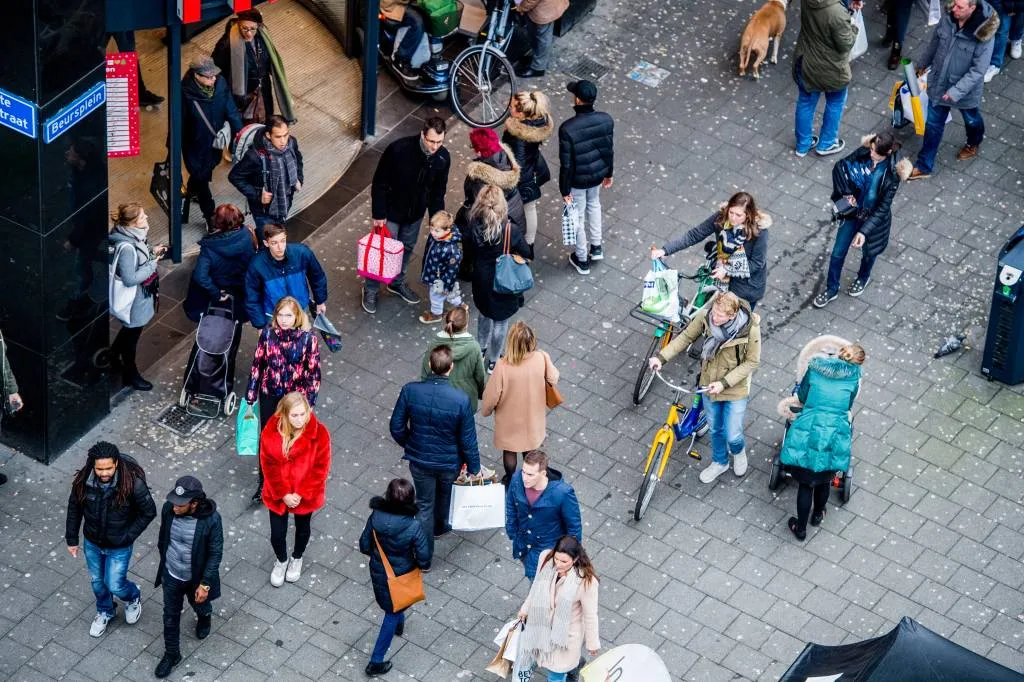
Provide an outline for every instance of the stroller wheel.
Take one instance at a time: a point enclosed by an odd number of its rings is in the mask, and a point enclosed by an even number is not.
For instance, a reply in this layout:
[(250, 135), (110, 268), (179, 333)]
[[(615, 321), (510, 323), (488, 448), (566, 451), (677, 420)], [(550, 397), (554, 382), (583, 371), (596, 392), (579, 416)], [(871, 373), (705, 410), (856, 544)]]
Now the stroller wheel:
[(848, 502), (852, 494), (853, 484), (854, 470), (852, 463), (841, 479), (839, 492), (841, 501), (844, 503)]
[(775, 455), (772, 459), (768, 484), (769, 490), (774, 491), (778, 489), (782, 476), (782, 466), (778, 455)]
[(223, 411), (226, 416), (233, 415), (237, 408), (237, 395), (232, 391), (225, 399), (223, 405)]
[(178, 402), (178, 406), (184, 409), (188, 405), (189, 395), (184, 387), (179, 394)]

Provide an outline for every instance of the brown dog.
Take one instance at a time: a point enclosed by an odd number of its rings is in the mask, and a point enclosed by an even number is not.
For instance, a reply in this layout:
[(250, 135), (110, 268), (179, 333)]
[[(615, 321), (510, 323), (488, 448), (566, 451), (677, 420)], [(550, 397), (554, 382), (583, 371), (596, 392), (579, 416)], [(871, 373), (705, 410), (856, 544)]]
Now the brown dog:
[(744, 77), (749, 64), (755, 79), (759, 79), (759, 67), (768, 54), (769, 40), (774, 40), (774, 47), (770, 62), (777, 63), (780, 38), (786, 27), (786, 0), (768, 0), (751, 18), (742, 35), (739, 56), (739, 75)]

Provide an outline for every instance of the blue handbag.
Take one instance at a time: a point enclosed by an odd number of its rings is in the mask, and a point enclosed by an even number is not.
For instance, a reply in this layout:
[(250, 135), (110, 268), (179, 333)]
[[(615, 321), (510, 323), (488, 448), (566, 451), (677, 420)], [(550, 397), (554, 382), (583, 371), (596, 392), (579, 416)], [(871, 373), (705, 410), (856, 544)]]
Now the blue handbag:
[(520, 256), (510, 253), (510, 243), (511, 223), (507, 223), (505, 229), (503, 254), (497, 258), (493, 283), (494, 292), (505, 294), (520, 294), (532, 288), (534, 284), (533, 276), (527, 261)]

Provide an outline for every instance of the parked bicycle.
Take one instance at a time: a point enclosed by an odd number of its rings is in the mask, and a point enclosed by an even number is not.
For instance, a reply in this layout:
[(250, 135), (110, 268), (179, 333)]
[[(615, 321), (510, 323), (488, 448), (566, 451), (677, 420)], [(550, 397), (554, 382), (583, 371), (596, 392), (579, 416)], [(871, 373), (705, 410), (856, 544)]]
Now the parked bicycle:
[[(514, 5), (513, 0), (486, 0), (487, 20), (478, 38), (479, 42), (464, 49), (455, 59), (452, 64), (449, 92), (453, 110), (460, 119), (473, 126), (492, 128), (502, 124), (509, 114), (512, 98), (517, 89), (514, 69), (505, 52), (511, 40), (514, 28), (511, 13)], [(473, 110), (478, 98), (479, 104), (478, 109)]]

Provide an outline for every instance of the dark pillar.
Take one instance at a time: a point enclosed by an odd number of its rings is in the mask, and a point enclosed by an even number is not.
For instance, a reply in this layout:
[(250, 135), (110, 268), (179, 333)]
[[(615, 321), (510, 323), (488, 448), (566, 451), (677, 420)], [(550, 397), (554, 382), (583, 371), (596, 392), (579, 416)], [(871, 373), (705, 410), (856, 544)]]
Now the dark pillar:
[(34, 105), (36, 137), (0, 125), (0, 156), (5, 167), (0, 188), (0, 324), (7, 342), (9, 359), (26, 408), (3, 425), (2, 441), (46, 463), (52, 460), (109, 412), (108, 378), (94, 364), (94, 356), (108, 344), (106, 233), (108, 224), (106, 136), (106, 110), (95, 88), (104, 82), (105, 0), (23, 0), (6, 4), (0, 30), (0, 89)]

